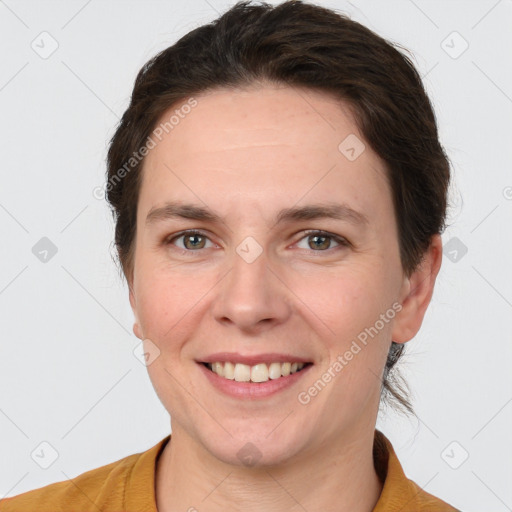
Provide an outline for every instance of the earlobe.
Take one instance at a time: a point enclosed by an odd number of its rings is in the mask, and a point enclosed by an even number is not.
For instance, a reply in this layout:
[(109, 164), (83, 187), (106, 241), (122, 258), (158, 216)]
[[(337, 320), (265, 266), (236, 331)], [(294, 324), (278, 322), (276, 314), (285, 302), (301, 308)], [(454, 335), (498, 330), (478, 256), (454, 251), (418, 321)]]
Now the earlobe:
[(136, 321), (133, 325), (133, 332), (136, 337), (142, 340), (143, 338), (139, 324)]
[(404, 343), (410, 340), (416, 335), (420, 328), (428, 306), (432, 297), (436, 279), (441, 266), (442, 258), (442, 242), (440, 234), (437, 234), (432, 237), (430, 246), (425, 253), (423, 259), (411, 276), (404, 280), (404, 297), (402, 303), (402, 309), (395, 319), (392, 334), (392, 339), (397, 343)]

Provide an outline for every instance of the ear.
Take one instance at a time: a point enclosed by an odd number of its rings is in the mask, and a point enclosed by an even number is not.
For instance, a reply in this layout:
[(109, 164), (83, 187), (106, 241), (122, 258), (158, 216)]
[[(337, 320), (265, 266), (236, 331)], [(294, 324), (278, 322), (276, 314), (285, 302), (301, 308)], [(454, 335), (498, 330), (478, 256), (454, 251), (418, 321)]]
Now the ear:
[(436, 279), (440, 269), (442, 260), (442, 240), (440, 235), (436, 234), (431, 239), (430, 246), (424, 254), (422, 261), (409, 278), (405, 277), (403, 286), (401, 292), (401, 300), (402, 308), (395, 318), (392, 333), (392, 340), (398, 343), (404, 343), (412, 339), (420, 329), (424, 316), (432, 296)]
[(136, 337), (143, 340), (143, 336), (138, 317), (136, 302), (135, 295), (133, 289), (133, 283), (128, 281), (129, 293), (129, 299), (131, 307), (135, 317), (135, 321), (133, 325), (133, 332)]

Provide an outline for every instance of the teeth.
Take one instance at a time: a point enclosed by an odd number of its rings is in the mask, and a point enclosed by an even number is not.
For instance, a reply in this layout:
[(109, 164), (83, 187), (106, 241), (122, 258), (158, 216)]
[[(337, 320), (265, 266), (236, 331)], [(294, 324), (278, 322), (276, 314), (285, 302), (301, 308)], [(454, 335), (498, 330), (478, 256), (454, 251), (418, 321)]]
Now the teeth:
[(234, 364), (230, 362), (215, 362), (207, 364), (208, 368), (218, 375), (227, 379), (239, 382), (265, 382), (271, 379), (275, 379), (295, 373), (303, 368), (305, 364), (296, 362), (292, 363), (288, 362), (283, 363), (275, 362), (267, 366), (265, 363), (260, 363), (253, 366), (238, 363)]
[[(232, 380), (234, 380), (234, 366), (232, 363), (228, 362), (227, 361), (223, 366), (222, 363), (218, 362), (220, 363), (214, 363), (212, 368), (211, 369), (215, 372), (227, 379)], [(220, 366), (222, 369), (222, 365), (223, 367), (223, 371), (224, 375), (221, 375), (221, 373), (216, 372), (215, 368), (219, 368)]]
[[(213, 368), (212, 366), (213, 371), (219, 375), (220, 376), (224, 376), (224, 368), (222, 364), (218, 362), (214, 363), (213, 364)], [(227, 378), (229, 378), (228, 376)]]
[(234, 380), (238, 382), (249, 382), (251, 379), (251, 367), (247, 365), (243, 364), (236, 364), (234, 370)]
[(279, 363), (271, 363), (268, 370), (268, 377), (271, 379), (276, 379), (281, 377), (282, 375), (281, 369), (282, 365)]
[(265, 382), (269, 380), (269, 370), (266, 364), (258, 364), (250, 368), (250, 380), (253, 382)]

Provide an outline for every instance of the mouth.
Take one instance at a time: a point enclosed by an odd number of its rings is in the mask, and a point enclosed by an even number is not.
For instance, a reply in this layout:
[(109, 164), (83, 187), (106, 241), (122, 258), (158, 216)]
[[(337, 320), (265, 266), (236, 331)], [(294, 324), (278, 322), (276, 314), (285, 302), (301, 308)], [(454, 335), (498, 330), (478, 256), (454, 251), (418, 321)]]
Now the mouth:
[(202, 362), (201, 364), (213, 373), (225, 380), (229, 380), (242, 383), (264, 383), (273, 380), (279, 380), (299, 372), (312, 365), (312, 363), (294, 362), (285, 362), (259, 363), (254, 365), (250, 365), (225, 361), (227, 362)]
[(314, 365), (310, 362), (282, 362), (258, 363), (251, 365), (226, 361), (218, 361), (212, 362), (201, 362), (197, 361), (197, 365), (213, 389), (222, 394), (240, 400), (260, 400), (269, 398), (291, 388), (306, 377), (304, 377)]

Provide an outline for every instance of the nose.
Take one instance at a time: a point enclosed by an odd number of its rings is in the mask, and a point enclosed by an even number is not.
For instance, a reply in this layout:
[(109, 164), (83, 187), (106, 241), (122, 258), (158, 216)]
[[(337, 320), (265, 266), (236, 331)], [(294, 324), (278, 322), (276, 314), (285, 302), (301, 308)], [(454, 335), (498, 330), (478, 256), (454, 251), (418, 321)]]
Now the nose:
[(283, 278), (279, 276), (276, 269), (272, 269), (264, 251), (254, 261), (249, 262), (235, 252), (232, 259), (233, 263), (231, 269), (219, 285), (215, 299), (212, 303), (214, 317), (217, 321), (229, 326), (234, 326), (247, 333), (257, 334), (285, 322), (291, 313), (291, 291), (284, 282)]

